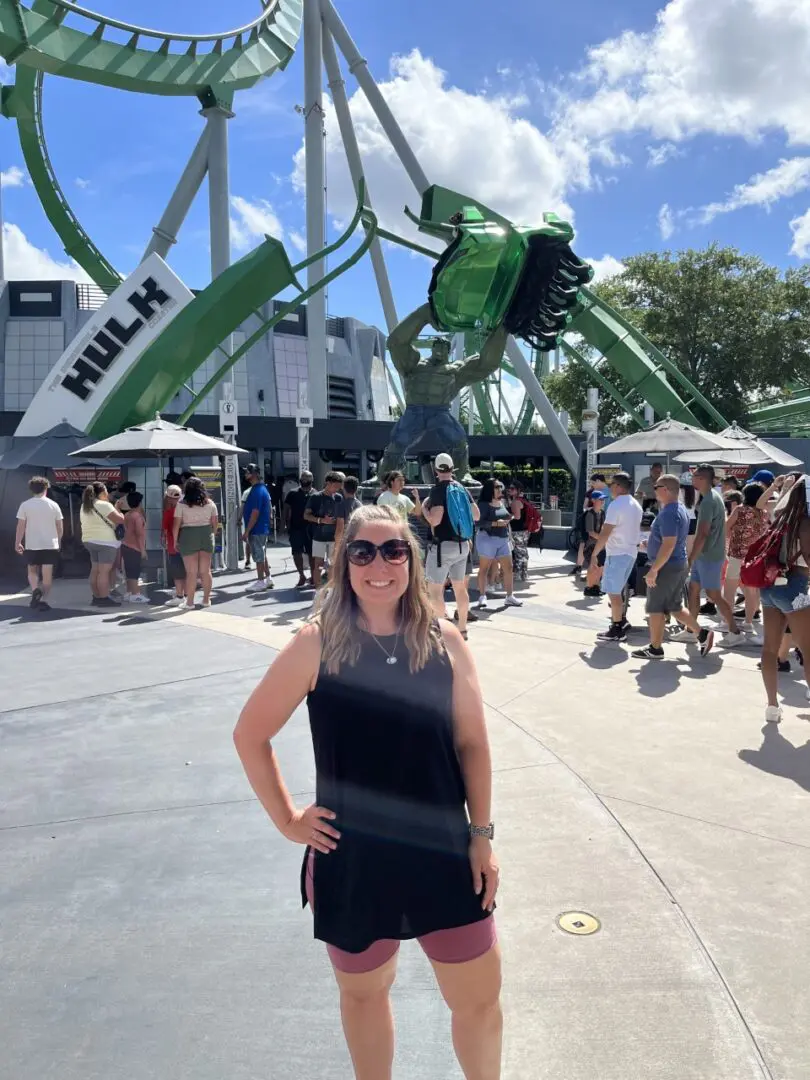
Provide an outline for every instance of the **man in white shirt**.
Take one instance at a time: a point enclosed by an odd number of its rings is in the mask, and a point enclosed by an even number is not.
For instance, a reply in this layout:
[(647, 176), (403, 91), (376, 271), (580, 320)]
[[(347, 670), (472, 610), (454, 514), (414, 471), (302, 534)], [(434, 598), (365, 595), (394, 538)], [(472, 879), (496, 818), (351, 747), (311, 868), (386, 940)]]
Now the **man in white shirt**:
[(49, 482), (45, 477), (34, 477), (28, 482), (32, 497), (21, 504), (18, 510), (15, 546), (18, 554), (26, 557), (28, 578), (32, 591), (30, 606), (35, 610), (46, 611), (50, 608), (46, 599), (52, 586), (54, 566), (58, 560), (63, 532), (63, 514), (56, 502), (47, 497)]
[(607, 509), (604, 523), (592, 556), (593, 561), (603, 549), (607, 552), (602, 584), (603, 591), (608, 593), (611, 607), (611, 627), (597, 636), (603, 641), (625, 641), (627, 636), (627, 624), (624, 614), (623, 593), (637, 559), (642, 515), (642, 507), (632, 495), (632, 479), (627, 473), (619, 472), (613, 478), (611, 484), (612, 499)]

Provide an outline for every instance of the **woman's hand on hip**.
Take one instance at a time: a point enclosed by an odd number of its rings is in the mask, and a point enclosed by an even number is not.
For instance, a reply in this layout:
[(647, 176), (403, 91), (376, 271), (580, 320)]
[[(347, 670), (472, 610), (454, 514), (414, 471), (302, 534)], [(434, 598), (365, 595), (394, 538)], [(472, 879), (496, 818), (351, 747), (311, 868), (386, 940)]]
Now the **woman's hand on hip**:
[(489, 911), (493, 910), (495, 897), (499, 884), (499, 866), (493, 851), (491, 841), (485, 837), (472, 837), (469, 848), (469, 855), (473, 878), (473, 885), (475, 893), (482, 896), (482, 909)]
[(330, 810), (313, 804), (303, 810), (295, 810), (287, 825), (282, 831), (286, 838), (296, 843), (310, 846), (323, 854), (327, 854), (336, 849), (341, 834), (328, 822), (335, 820), (336, 814)]

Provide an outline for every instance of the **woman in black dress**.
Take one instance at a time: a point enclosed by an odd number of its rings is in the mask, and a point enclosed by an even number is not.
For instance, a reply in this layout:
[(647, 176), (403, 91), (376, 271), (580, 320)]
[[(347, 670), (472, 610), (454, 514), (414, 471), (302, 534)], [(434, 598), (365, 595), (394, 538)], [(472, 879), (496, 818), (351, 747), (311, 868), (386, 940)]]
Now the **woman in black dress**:
[[(390, 999), (400, 941), (416, 937), (432, 964), (444, 999), (451, 1010), (454, 1047), (466, 1080), (499, 1080), (501, 1059), (500, 958), (492, 915), (499, 875), (492, 849), (491, 764), (481, 693), (471, 655), (454, 625), (433, 619), (416, 540), (401, 516), (388, 507), (365, 506), (353, 515), (335, 557), (330, 588), (317, 615), (278, 656), (244, 708), (233, 736), (250, 784), (278, 829), (290, 840), (306, 846), (302, 869), (302, 895), (313, 909), (315, 937), (325, 942), (339, 987), (343, 1025), (357, 1080), (390, 1080), (395, 1048)], [(317, 772), (316, 803), (297, 810), (284, 783), (271, 742), (305, 697), (308, 705)]]

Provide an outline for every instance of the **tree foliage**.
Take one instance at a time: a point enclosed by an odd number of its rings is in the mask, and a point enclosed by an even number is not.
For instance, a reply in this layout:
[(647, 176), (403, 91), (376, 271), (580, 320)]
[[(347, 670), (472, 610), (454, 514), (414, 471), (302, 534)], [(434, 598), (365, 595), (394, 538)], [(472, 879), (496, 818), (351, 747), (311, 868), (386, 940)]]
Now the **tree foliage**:
[[(759, 400), (784, 393), (789, 386), (810, 384), (810, 266), (782, 271), (756, 256), (744, 254), (734, 248), (712, 245), (704, 250), (640, 254), (624, 260), (625, 270), (594, 289), (603, 300), (618, 310), (668, 356), (728, 420), (743, 419), (750, 407)], [(550, 399), (559, 408), (566, 408), (577, 418), (585, 404), (585, 391), (591, 383), (585, 370), (570, 362), (563, 371), (551, 374), (545, 382)], [(624, 430), (622, 409), (602, 394), (604, 430)], [(602, 365), (603, 373), (640, 409), (642, 403), (607, 365)]]

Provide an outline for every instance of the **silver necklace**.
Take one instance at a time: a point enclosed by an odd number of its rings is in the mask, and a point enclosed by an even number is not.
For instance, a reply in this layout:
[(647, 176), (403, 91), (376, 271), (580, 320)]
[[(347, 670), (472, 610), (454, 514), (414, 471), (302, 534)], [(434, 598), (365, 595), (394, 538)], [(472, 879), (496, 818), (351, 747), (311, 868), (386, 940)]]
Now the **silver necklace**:
[(389, 665), (394, 665), (399, 663), (395, 654), (399, 639), (401, 630), (401, 625), (397, 631), (393, 652), (389, 653), (374, 634), (368, 631), (374, 641), (385, 655), (386, 657), (386, 663)]

